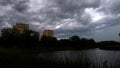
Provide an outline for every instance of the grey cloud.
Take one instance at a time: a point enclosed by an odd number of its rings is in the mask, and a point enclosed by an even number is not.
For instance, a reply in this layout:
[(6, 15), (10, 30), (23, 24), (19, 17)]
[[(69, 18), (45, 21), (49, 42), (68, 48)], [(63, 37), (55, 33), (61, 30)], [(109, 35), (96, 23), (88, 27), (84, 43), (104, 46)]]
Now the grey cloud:
[(0, 0), (0, 5), (7, 6), (5, 5), (13, 4), (13, 1), (11, 0)]
[(119, 8), (120, 4), (120, 0), (114, 0), (116, 1), (112, 0), (106, 1), (108, 0), (104, 1), (106, 0), (101, 0), (100, 5), (101, 3), (100, 8), (100, 9), (98, 10), (103, 11), (107, 14), (119, 14), (120, 12), (120, 6)]
[(13, 8), (17, 11), (19, 12), (23, 12), (23, 11), (27, 10), (28, 6), (27, 5), (27, 1), (21, 1), (19, 2), (14, 4)]
[[(55, 30), (55, 36), (60, 38), (64, 37), (68, 37), (72, 35), (76, 35), (85, 36), (94, 33), (94, 31), (102, 29), (108, 27), (118, 25), (120, 21), (119, 19), (120, 17), (120, 12), (119, 8), (120, 4), (119, 5), (120, 1), (118, 0), (110, 0), (109, 2), (102, 0), (0, 0), (0, 24), (1, 27), (4, 26), (4, 23), (9, 23), (7, 24), (12, 25), (16, 23), (17, 22), (22, 22), (30, 24), (31, 28), (31, 29), (39, 31), (42, 30), (47, 29), (51, 29)], [(106, 16), (105, 17), (101, 19), (94, 22), (92, 22), (92, 17), (91, 15), (94, 15), (95, 13), (93, 13), (90, 15), (91, 14), (85, 12), (85, 10), (91, 8), (96, 11), (96, 14), (99, 14), (98, 15), (98, 16), (96, 15), (96, 18), (99, 16), (100, 13), (102, 13)], [(92, 12), (91, 10), (90, 12)]]
[[(119, 21), (120, 23), (120, 16), (119, 15), (115, 16), (117, 15), (111, 15), (113, 16), (109, 16), (97, 22), (98, 23), (100, 24), (94, 24), (94, 28), (95, 27), (99, 26), (97, 27), (101, 26), (103, 27), (101, 27), (97, 29), (102, 29), (108, 27), (115, 26), (120, 24)], [(102, 25), (103, 25), (104, 26), (102, 26)]]
[[(74, 18), (74, 16), (75, 14), (80, 16), (83, 12), (85, 8), (90, 7), (96, 7), (96, 4), (97, 6), (99, 2), (95, 0), (96, 1), (89, 2), (82, 0), (54, 0), (52, 1), (56, 4), (51, 4), (52, 6), (51, 7), (47, 6), (45, 9), (41, 10), (40, 9), (40, 13), (42, 13), (47, 14), (45, 15), (49, 18), (52, 18), (53, 20), (53, 21), (57, 19), (61, 19)], [(57, 10), (59, 11), (56, 11), (52, 8), (55, 8)], [(92, 4), (96, 3), (95, 4), (95, 5)]]

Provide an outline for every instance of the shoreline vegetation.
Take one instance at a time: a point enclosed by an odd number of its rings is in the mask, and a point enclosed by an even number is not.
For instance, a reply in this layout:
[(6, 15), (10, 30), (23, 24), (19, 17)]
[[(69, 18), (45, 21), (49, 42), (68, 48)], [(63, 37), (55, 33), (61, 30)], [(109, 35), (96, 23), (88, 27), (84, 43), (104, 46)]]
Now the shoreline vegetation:
[(76, 36), (69, 37), (69, 39), (63, 39), (57, 40), (57, 38), (56, 37), (46, 36), (42, 36), (40, 39), (38, 32), (31, 30), (25, 30), (25, 31), (21, 33), (22, 32), (16, 29), (10, 28), (5, 28), (1, 30), (0, 43), (0, 47), (5, 48), (31, 48), (29, 49), (34, 48), (35, 50), (35, 48), (40, 50), (41, 51), (46, 51), (44, 50), (48, 51), (46, 50), (51, 51), (56, 51), (61, 50), (59, 51), (66, 50), (81, 50), (86, 49), (97, 48), (109, 50), (120, 50), (120, 42), (114, 41), (105, 41), (97, 42), (93, 39), (79, 38), (81, 37), (74, 35)]

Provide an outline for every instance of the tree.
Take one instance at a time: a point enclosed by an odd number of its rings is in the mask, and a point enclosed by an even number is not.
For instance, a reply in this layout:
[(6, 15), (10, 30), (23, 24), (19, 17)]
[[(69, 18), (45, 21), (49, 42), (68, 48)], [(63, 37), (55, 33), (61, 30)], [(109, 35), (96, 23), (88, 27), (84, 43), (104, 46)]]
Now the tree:
[[(120, 38), (120, 34), (119, 32), (119, 36)], [(119, 39), (119, 41), (120, 41), (120, 40)]]
[(18, 41), (18, 42), (20, 45), (18, 46), (23, 47), (34, 47), (38, 45), (39, 41), (39, 33), (35, 31), (31, 30), (27, 30), (23, 32), (18, 34), (18, 36), (16, 37)]
[(79, 41), (81, 39), (79, 37), (75, 35), (75, 36), (70, 37), (69, 40), (74, 41)]
[(7, 46), (7, 47), (11, 46), (10, 47), (12, 46), (23, 47), (33, 47), (38, 45), (39, 41), (39, 33), (35, 31), (30, 30), (26, 30), (23, 32), (20, 31), (15, 29), (7, 28), (3, 28), (5, 29), (2, 29), (1, 33), (1, 37), (3, 44)]
[(120, 38), (120, 34), (119, 32), (119, 36)]
[(12, 33), (12, 29), (10, 28), (5, 28), (1, 30), (1, 37), (9, 37)]
[(42, 36), (40, 42), (43, 46), (54, 46), (55, 45), (56, 47), (57, 39), (56, 37), (45, 36)]
[(70, 37), (69, 40), (69, 44), (70, 46), (79, 47), (80, 45), (80, 38), (79, 37), (75, 35), (75, 36)]
[(27, 30), (29, 31), (26, 31), (24, 35), (25, 37), (23, 38), (27, 41), (25, 42), (29, 42), (29, 45), (34, 46), (32, 45), (37, 46), (39, 42), (39, 33), (35, 31), (31, 30)]
[(12, 40), (13, 42), (12, 33), (12, 29), (10, 28), (5, 28), (1, 30), (1, 35), (2, 45), (6, 45), (8, 47), (13, 46), (11, 45), (8, 46), (8, 44), (13, 44)]

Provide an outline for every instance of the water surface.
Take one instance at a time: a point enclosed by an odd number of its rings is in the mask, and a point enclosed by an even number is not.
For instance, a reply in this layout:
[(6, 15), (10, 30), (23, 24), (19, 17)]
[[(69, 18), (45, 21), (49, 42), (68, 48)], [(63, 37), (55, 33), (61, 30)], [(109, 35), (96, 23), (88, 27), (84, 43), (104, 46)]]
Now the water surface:
[(101, 50), (97, 48), (95, 49), (82, 50), (78, 51), (79, 50), (75, 51), (60, 51), (50, 52), (46, 52), (38, 54), (38, 56), (37, 57), (47, 60), (61, 62), (65, 63), (68, 62), (72, 62), (72, 63), (80, 61), (84, 63), (85, 61), (89, 61), (90, 63), (96, 65), (94, 66), (98, 66), (102, 68), (103, 65), (105, 64), (109, 66), (114, 66), (118, 67), (120, 64), (120, 51), (106, 50)]

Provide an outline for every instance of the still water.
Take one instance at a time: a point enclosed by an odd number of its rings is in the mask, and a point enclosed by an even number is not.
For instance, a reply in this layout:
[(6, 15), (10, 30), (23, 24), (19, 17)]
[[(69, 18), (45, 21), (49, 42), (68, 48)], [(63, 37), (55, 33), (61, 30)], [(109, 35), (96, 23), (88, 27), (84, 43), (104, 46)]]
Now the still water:
[(87, 60), (91, 63), (97, 66), (102, 66), (105, 62), (107, 65), (116, 66), (120, 65), (120, 51), (106, 50), (102, 50), (97, 48), (95, 49), (82, 50), (78, 51), (60, 51), (50, 52), (46, 52), (38, 54), (38, 57), (44, 59), (54, 61), (62, 62), (66, 63), (67, 61), (72, 62), (78, 62), (76, 61), (81, 60), (81, 62), (83, 62)]

